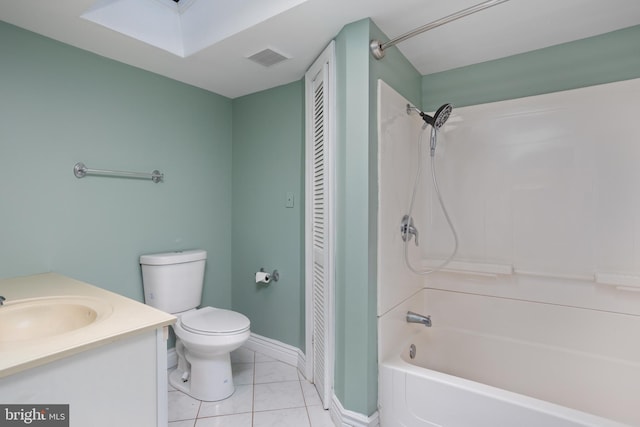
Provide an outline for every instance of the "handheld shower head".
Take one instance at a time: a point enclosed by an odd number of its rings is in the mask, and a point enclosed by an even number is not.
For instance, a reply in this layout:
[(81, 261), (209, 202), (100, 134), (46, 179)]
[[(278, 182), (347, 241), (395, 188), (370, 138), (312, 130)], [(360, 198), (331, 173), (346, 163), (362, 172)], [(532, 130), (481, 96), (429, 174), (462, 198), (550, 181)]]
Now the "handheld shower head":
[(407, 104), (407, 114), (411, 114), (415, 110), (425, 122), (423, 126), (423, 131), (429, 125), (431, 126), (430, 149), (430, 154), (432, 158), (435, 154), (435, 152), (437, 141), (437, 131), (443, 126), (450, 116), (453, 108), (451, 104), (447, 103), (438, 108), (433, 117), (421, 111), (411, 104)]
[(440, 129), (448, 119), (452, 111), (453, 107), (447, 103), (438, 108), (433, 117), (430, 116), (424, 112), (420, 112), (420, 116), (422, 117), (424, 121), (436, 129)]

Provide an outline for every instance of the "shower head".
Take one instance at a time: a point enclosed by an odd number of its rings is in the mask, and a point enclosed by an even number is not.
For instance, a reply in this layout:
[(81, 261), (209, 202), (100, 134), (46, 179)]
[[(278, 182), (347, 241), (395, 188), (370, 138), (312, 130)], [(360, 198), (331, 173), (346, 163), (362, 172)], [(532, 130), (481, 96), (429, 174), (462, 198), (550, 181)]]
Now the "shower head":
[(440, 129), (448, 119), (452, 111), (452, 105), (447, 103), (438, 108), (433, 117), (423, 112), (420, 112), (420, 116), (422, 117), (424, 121), (436, 129)]

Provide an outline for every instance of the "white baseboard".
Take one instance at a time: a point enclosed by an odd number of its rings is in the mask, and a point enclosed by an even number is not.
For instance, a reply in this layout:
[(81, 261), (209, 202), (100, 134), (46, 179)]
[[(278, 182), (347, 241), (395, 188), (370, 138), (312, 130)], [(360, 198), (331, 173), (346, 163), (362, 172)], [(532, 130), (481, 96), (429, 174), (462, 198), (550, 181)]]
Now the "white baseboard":
[(250, 337), (243, 347), (253, 351), (256, 351), (280, 361), (297, 367), (301, 372), (305, 372), (305, 364), (306, 362), (304, 353), (299, 349), (295, 347), (270, 338), (264, 337), (254, 333), (251, 333)]
[(379, 413), (376, 411), (375, 413), (368, 417), (362, 414), (345, 409), (335, 394), (332, 393), (330, 409), (330, 413), (332, 420), (336, 426), (345, 427), (380, 427)]

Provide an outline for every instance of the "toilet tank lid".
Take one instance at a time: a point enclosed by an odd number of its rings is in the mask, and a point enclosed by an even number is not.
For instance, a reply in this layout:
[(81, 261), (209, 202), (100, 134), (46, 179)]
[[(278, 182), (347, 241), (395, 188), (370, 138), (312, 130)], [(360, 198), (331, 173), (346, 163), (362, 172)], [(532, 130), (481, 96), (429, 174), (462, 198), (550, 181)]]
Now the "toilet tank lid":
[(140, 256), (140, 264), (145, 265), (166, 265), (190, 262), (202, 260), (206, 260), (207, 254), (205, 250), (187, 250), (185, 251), (179, 251), (163, 253), (149, 254)]

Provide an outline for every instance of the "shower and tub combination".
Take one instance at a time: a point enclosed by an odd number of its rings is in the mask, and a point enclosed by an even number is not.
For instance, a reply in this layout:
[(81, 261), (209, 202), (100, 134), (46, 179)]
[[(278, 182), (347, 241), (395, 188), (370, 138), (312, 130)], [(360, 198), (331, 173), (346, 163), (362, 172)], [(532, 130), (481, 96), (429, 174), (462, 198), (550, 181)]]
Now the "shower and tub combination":
[[(640, 278), (634, 274), (611, 273), (627, 252), (607, 242), (608, 235), (619, 236), (625, 224), (603, 218), (612, 213), (599, 200), (631, 185), (624, 179), (639, 175), (632, 163), (612, 160), (637, 157), (637, 130), (623, 124), (634, 119), (629, 111), (607, 132), (584, 121), (594, 102), (636, 110), (640, 105), (629, 105), (628, 93), (640, 90), (640, 80), (451, 110), (447, 103), (432, 115), (422, 112), (381, 80), (378, 86), (378, 203), (378, 287), (379, 407), (381, 427), (511, 427), (607, 427), (640, 426)], [(630, 196), (630, 205), (610, 208), (636, 218), (640, 208)], [(631, 260), (626, 270), (640, 270)], [(429, 144), (422, 139), (429, 133)]]
[[(444, 104), (431, 115), (422, 111), (380, 80), (378, 85), (378, 221), (377, 239), (379, 406), (381, 427), (640, 427), (640, 250), (640, 179), (637, 117), (640, 100), (628, 94), (640, 93), (640, 78), (561, 92), (459, 108)], [(383, 59), (385, 49), (422, 32), (508, 1), (489, 0), (435, 21), (385, 43), (373, 40), (369, 46), (375, 59)], [(616, 111), (604, 126), (589, 119), (595, 111)], [(422, 177), (424, 168), (429, 168), (431, 179)], [(422, 139), (429, 130), (428, 150)]]

